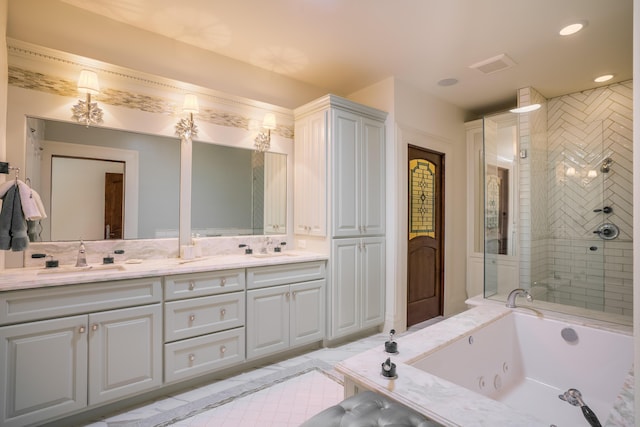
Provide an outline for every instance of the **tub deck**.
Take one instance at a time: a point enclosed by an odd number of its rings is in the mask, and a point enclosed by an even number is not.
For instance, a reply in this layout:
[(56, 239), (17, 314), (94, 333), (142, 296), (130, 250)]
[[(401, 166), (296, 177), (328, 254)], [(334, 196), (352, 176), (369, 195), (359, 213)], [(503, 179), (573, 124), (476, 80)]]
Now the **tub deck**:
[[(340, 362), (335, 368), (345, 376), (345, 398), (363, 390), (372, 390), (385, 395), (421, 413), (445, 426), (539, 426), (548, 424), (532, 415), (516, 410), (504, 403), (496, 401), (412, 366), (416, 361), (458, 339), (511, 313), (503, 304), (480, 305), (422, 330), (398, 339), (398, 355), (391, 355), (392, 362), (396, 364), (397, 379), (386, 379), (381, 374), (381, 364), (389, 356), (384, 350), (384, 342), (378, 347)], [(599, 416), (604, 426), (623, 426), (634, 425), (633, 400), (633, 373), (630, 372), (620, 393), (611, 414)], [(564, 316), (560, 313), (546, 313), (536, 312), (538, 315), (578, 323), (582, 325), (631, 334), (631, 327), (596, 320), (584, 319), (577, 320), (572, 316)], [(525, 313), (532, 313), (530, 308), (517, 308)]]

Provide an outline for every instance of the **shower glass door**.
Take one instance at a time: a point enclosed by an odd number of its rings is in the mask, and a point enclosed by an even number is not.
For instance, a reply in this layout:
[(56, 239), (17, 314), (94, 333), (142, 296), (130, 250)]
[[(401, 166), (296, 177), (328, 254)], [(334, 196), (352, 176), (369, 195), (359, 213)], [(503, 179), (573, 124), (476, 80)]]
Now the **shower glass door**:
[(516, 116), (510, 113), (484, 117), (483, 122), (483, 152), (484, 158), (483, 185), (476, 190), (482, 194), (484, 214), (484, 246), (485, 262), (484, 293), (485, 297), (498, 296), (518, 282), (517, 218), (516, 195), (518, 168), (516, 160), (517, 134)]

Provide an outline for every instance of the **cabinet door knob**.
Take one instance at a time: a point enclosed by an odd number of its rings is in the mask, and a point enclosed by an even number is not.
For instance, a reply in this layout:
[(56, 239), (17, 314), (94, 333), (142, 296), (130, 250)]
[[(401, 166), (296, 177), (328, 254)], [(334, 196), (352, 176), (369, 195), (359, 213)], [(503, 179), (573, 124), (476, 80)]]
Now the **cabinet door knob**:
[(194, 281), (190, 281), (189, 284), (189, 290), (191, 290), (191, 291), (195, 289), (195, 283)]
[(223, 355), (226, 351), (226, 346), (222, 345), (220, 348), (220, 351)]
[(292, 295), (295, 299), (296, 293), (296, 291), (293, 291), (292, 294)]
[(226, 309), (224, 308), (223, 307), (220, 311), (221, 318), (222, 316), (223, 318), (226, 314)]
[(195, 321), (196, 316), (194, 315), (196, 314), (191, 314), (189, 317), (189, 321), (191, 322)]
[(196, 354), (190, 353), (188, 357), (190, 362), (196, 361), (195, 360), (196, 356), (194, 355)]
[(221, 286), (225, 286), (226, 282), (226, 278), (221, 278), (220, 283)]
[(290, 292), (286, 292), (285, 295), (288, 299), (290, 296)]
[(86, 332), (86, 328), (85, 326), (81, 326), (80, 328), (79, 326), (78, 332), (81, 333), (81, 334)]
[(99, 326), (97, 325), (99, 324), (94, 324), (91, 326), (91, 330), (93, 331), (97, 331)]

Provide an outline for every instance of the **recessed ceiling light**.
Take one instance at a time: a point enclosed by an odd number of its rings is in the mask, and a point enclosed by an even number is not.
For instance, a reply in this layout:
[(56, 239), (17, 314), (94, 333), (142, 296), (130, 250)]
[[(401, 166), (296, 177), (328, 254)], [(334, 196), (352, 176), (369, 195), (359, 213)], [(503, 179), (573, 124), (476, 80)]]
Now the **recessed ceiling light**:
[(450, 86), (454, 85), (458, 83), (458, 80), (454, 78), (446, 78), (441, 80), (436, 83), (440, 86), (447, 87), (445, 86)]
[(595, 82), (600, 83), (605, 82), (612, 79), (615, 76), (612, 74), (606, 74), (608, 75), (603, 75), (595, 78), (594, 81)]
[(585, 23), (583, 22), (577, 22), (579, 23), (574, 23), (566, 26), (562, 28), (558, 33), (562, 36), (566, 36), (577, 33), (585, 27)]
[(530, 104), (532, 105), (528, 105), (516, 108), (509, 110), (510, 112), (519, 114), (534, 111), (540, 108), (542, 106), (539, 104)]

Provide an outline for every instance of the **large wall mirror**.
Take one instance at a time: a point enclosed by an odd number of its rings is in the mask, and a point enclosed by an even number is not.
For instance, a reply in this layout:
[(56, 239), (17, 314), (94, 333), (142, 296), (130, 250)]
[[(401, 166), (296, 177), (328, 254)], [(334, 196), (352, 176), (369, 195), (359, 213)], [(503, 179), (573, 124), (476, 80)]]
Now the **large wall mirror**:
[[(180, 140), (175, 138), (97, 127), (90, 127), (68, 122), (28, 118), (26, 133), (26, 176), (42, 197), (48, 216), (33, 227), (32, 241), (55, 241), (119, 239), (146, 239), (175, 237), (179, 236), (180, 176)], [(258, 153), (253, 150), (194, 141), (193, 148), (191, 222), (192, 235), (219, 236), (286, 233), (286, 199), (287, 187), (286, 154)]]

